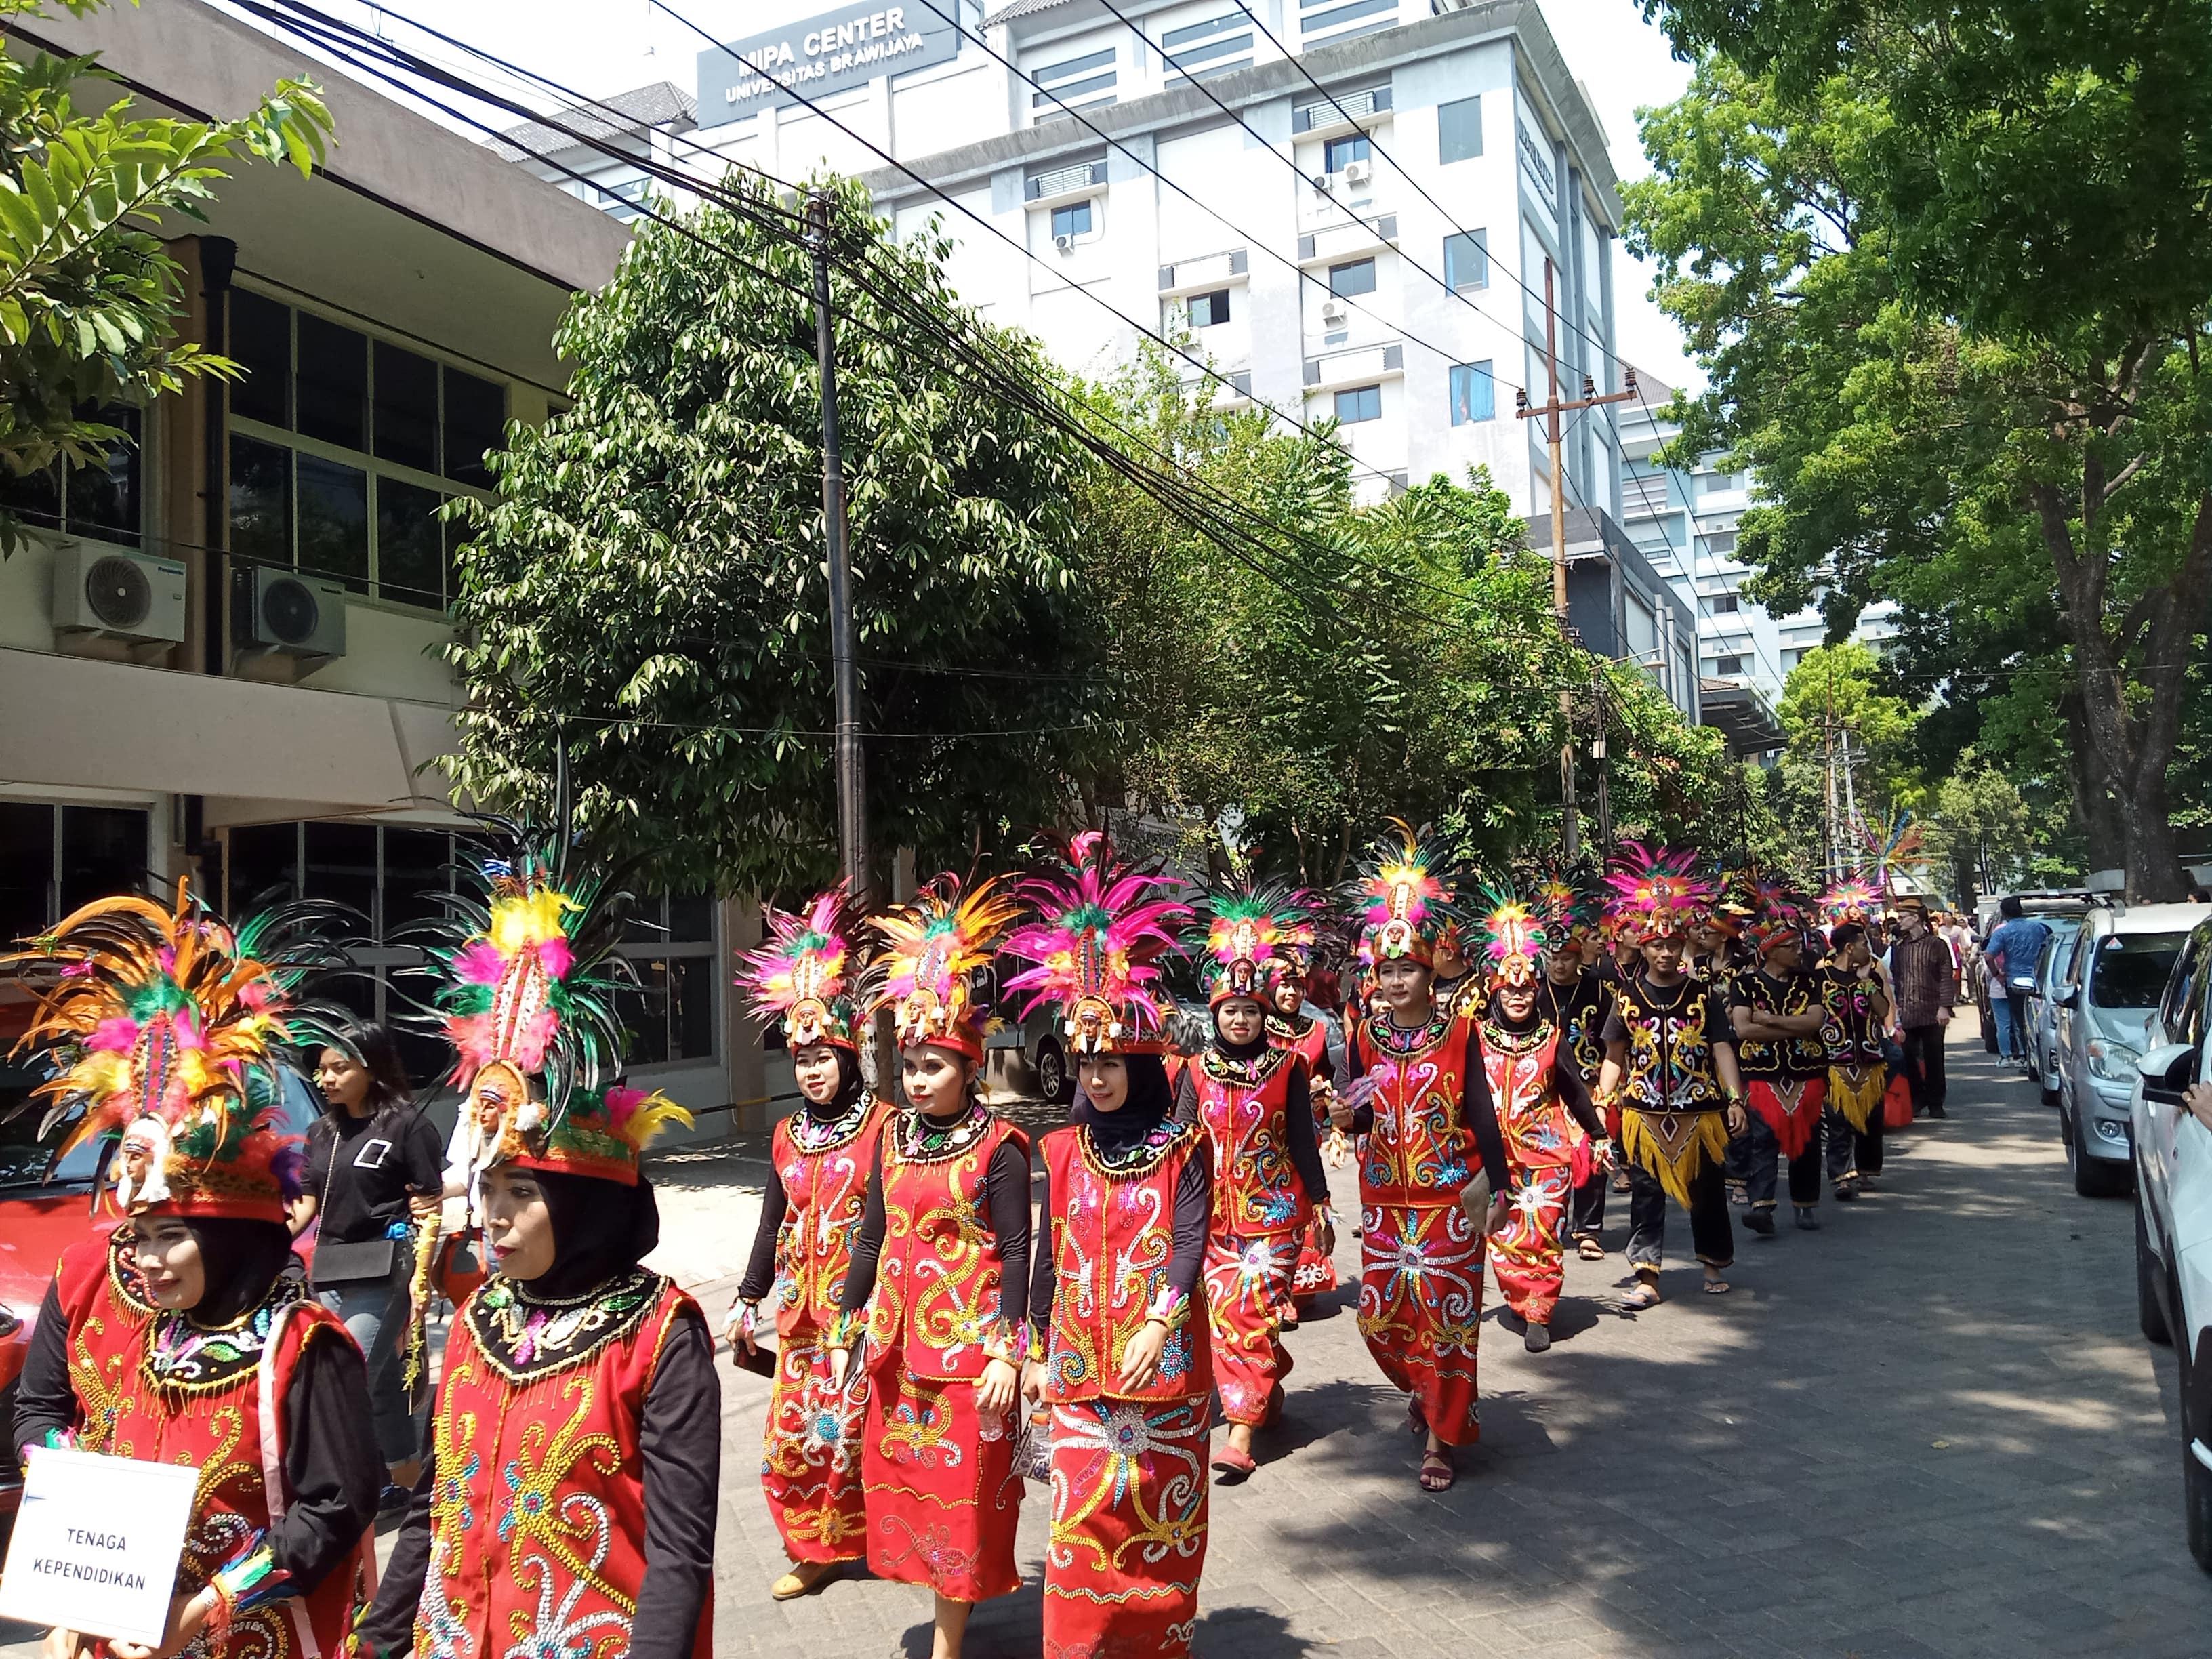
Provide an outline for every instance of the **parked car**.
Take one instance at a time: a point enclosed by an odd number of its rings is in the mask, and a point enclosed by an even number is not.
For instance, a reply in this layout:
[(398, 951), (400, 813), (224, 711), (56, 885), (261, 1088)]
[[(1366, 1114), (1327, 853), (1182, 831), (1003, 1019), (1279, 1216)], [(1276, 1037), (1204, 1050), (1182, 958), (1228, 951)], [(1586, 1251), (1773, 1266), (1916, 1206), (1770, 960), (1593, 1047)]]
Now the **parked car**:
[[(1989, 968), (1984, 953), (1988, 939), (2004, 920), (2000, 911), (2001, 896), (1991, 896), (1978, 903), (1974, 927), (1974, 960), (1964, 971), (1976, 1007), (1979, 1030), (1985, 1052), (1995, 1055), (1999, 1047), (1990, 1004)], [(2018, 893), (2025, 915), (2052, 924), (2063, 918), (2079, 920), (2094, 901), (2085, 890), (2039, 890)]]
[(2151, 1018), (2159, 1006), (2171, 971), (2191, 929), (2212, 914), (2212, 905), (2157, 904), (2092, 908), (2075, 941), (2065, 975), (2055, 989), (2060, 1124), (2078, 1194), (2110, 1197), (2126, 1191), (2131, 1181), (2130, 1105)]
[(2027, 1076), (2037, 1085), (2043, 1104), (2054, 1105), (2057, 1103), (2057, 1005), (2053, 998), (2082, 923), (2078, 917), (2055, 916), (2047, 921), (2052, 933), (2037, 962), (2032, 989), (2015, 1012), (2023, 1018), (2026, 1041)]
[[(985, 1050), (1018, 1053), (1031, 1074), (1040, 1097), (1063, 1103), (1073, 1103), (1077, 1088), (1074, 1066), (1066, 1049), (1058, 1009), (1050, 1004), (1021, 1014), (1030, 998), (1024, 993), (998, 995), (995, 1013), (985, 1030)], [(1193, 1054), (1204, 1046), (1210, 1031), (1210, 1013), (1190, 969), (1181, 957), (1170, 957), (1165, 963), (1167, 986), (1176, 1008), (1169, 1036), (1177, 1054)], [(996, 985), (1002, 986), (1029, 964), (1003, 956), (996, 965)]]
[(2185, 1109), (2182, 1091), (2208, 1075), (2207, 1037), (2212, 1034), (2212, 922), (2201, 922), (2188, 934), (2148, 1024), (2130, 1105), (2136, 1179), (2135, 1246), (2139, 1324), (2146, 1339), (2174, 1346), (2179, 1370), (2185, 1519), (2188, 1545), (2199, 1566), (2212, 1573), (2212, 1131)]

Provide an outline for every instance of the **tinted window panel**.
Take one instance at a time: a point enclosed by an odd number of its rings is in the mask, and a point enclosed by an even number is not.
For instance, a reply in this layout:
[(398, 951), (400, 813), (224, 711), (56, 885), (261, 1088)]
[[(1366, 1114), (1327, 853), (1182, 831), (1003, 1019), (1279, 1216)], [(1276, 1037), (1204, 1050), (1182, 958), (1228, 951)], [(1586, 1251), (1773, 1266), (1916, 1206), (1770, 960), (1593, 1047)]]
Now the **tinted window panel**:
[(1374, 292), (1376, 288), (1376, 262), (1372, 258), (1331, 266), (1329, 271), (1329, 289), (1336, 295), (1354, 295)]
[(1482, 155), (1481, 100), (1478, 97), (1437, 105), (1440, 163), (1445, 164)]
[(299, 532), (299, 568), (305, 572), (343, 580), (348, 587), (365, 594), (368, 589), (368, 475), (364, 471), (302, 453), (295, 458)]
[(148, 870), (149, 814), (143, 809), (65, 806), (61, 812), (62, 856), (60, 909), (64, 915), (94, 900), (119, 893), (144, 891)]
[(447, 890), (451, 841), (444, 832), (390, 828), (384, 830), (383, 937), (389, 942), (404, 927), (435, 920), (444, 914), (435, 896)]
[(0, 801), (0, 937), (9, 943), (40, 931), (58, 917), (48, 915), (48, 907), (54, 848), (54, 809), (47, 805)]
[(378, 587), (380, 597), (404, 603), (438, 607), (443, 605), (443, 573), (442, 527), (435, 515), (444, 498), (437, 492), (380, 476), (376, 483), (378, 527)]
[(234, 915), (298, 897), (298, 825), (288, 823), (234, 828), (228, 834), (228, 870), (230, 909)]
[(2101, 941), (2096, 951), (2088, 999), (2094, 1006), (2110, 1009), (2151, 1009), (2157, 1006), (2185, 936), (2179, 933), (2149, 934), (2112, 934)]
[(49, 528), (61, 527), (61, 464), (58, 461), (43, 470), (19, 477), (4, 467), (0, 467), (0, 503), (27, 521)]
[(289, 565), (292, 562), (290, 450), (234, 434), (230, 441), (230, 551), (242, 557), (265, 564)]
[(368, 340), (362, 334), (304, 312), (298, 316), (297, 429), (305, 435), (356, 450), (364, 449), (368, 379)]
[(489, 489), (492, 476), (483, 459), (485, 453), (502, 447), (506, 404), (505, 387), (447, 367), (444, 371), (444, 473), (447, 477)]
[(291, 356), (289, 308), (258, 294), (234, 288), (229, 297), (229, 356), (246, 371), (241, 379), (230, 384), (228, 393), (232, 414), (283, 428), (290, 425), (289, 397)]
[(437, 366), (429, 360), (380, 340), (374, 343), (374, 453), (378, 458), (427, 471), (436, 471)]
[(339, 902), (355, 912), (358, 919), (354, 924), (366, 933), (373, 922), (377, 882), (377, 828), (372, 825), (311, 821), (304, 826), (306, 860), (306, 897)]
[(126, 434), (108, 445), (105, 465), (84, 466), (73, 464), (67, 468), (67, 521), (70, 532), (136, 546), (141, 540), (140, 476), (142, 412), (129, 405), (112, 405), (99, 411), (97, 418)]

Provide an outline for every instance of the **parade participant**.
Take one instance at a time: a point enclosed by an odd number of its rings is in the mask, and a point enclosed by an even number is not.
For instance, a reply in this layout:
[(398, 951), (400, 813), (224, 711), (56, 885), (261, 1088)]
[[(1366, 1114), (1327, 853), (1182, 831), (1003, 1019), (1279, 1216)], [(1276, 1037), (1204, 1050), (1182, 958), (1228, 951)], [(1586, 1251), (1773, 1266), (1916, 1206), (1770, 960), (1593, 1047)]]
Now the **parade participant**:
[(1316, 1146), (1322, 1151), (1323, 1182), (1304, 1232), (1291, 1284), (1291, 1315), (1283, 1322), (1285, 1329), (1296, 1328), (1298, 1310), (1313, 1297), (1337, 1289), (1338, 1279), (1334, 1260), (1335, 1217), (1326, 1184), (1326, 1168), (1342, 1164), (1347, 1154), (1346, 1139), (1328, 1122), (1328, 1106), (1337, 1068), (1323, 1021), (1305, 1013), (1305, 991), (1311, 969), (1312, 945), (1293, 937), (1280, 945), (1267, 981), (1267, 1037), (1272, 1044), (1294, 1051), (1307, 1065)]
[(771, 1598), (782, 1601), (805, 1594), (843, 1565), (866, 1558), (866, 1532), (860, 1439), (861, 1401), (855, 1391), (833, 1385), (825, 1336), (836, 1320), (879, 1133), (890, 1113), (861, 1079), (849, 979), (851, 922), (842, 887), (819, 894), (802, 915), (766, 911), (767, 941), (745, 957), (736, 983), (752, 997), (757, 1018), (780, 1021), (803, 1104), (772, 1131), (766, 1191), (751, 1255), (727, 1326), (733, 1357), (756, 1354), (763, 1323), (759, 1304), (775, 1290), (775, 1371), (764, 1429), (762, 1478), (770, 1510), (793, 1567), (771, 1584)]
[(1494, 1109), (1477, 1083), (1482, 1069), (1472, 1018), (1432, 996), (1431, 947), (1449, 896), (1435, 856), (1401, 823), (1399, 841), (1384, 842), (1352, 891), (1364, 919), (1359, 952), (1376, 975), (1377, 1006), (1351, 1037), (1348, 1059), (1354, 1082), (1335, 1097), (1333, 1122), (1366, 1139), (1359, 1152), (1363, 1270), (1358, 1325), (1384, 1377), (1409, 1396), (1408, 1426), (1426, 1437), (1419, 1483), (1427, 1492), (1446, 1491), (1456, 1478), (1452, 1450), (1480, 1438), (1477, 1370), (1486, 1236), (1504, 1221), (1511, 1179)]
[(1748, 931), (1761, 965), (1736, 976), (1727, 988), (1739, 1070), (1746, 1083), (1749, 1105), (1747, 1228), (1764, 1237), (1774, 1234), (1778, 1157), (1789, 1164), (1788, 1185), (1797, 1228), (1815, 1231), (1821, 1175), (1820, 1128), (1827, 1085), (1827, 1048), (1820, 1031), (1826, 1018), (1820, 978), (1803, 966), (1805, 920), (1801, 906), (1777, 888), (1760, 893), (1760, 912)]
[(974, 1605), (1019, 1586), (1012, 1548), (1024, 1485), (1012, 1463), (1015, 1412), (1029, 1285), (1030, 1224), (1028, 1143), (1018, 1130), (995, 1117), (974, 1092), (985, 1051), (971, 976), (988, 964), (1018, 908), (1008, 887), (994, 879), (966, 893), (946, 874), (871, 925), (884, 946), (866, 974), (868, 1012), (892, 1011), (908, 1109), (896, 1115), (879, 1135), (864, 1211), (830, 1336), (832, 1385), (846, 1384), (853, 1349), (866, 1334), (866, 1400), (861, 1438), (868, 1565), (874, 1576), (929, 1587), (934, 1594), (933, 1659), (955, 1659)]
[(1307, 927), (1306, 913), (1286, 891), (1265, 888), (1212, 890), (1202, 901), (1206, 928), (1187, 942), (1209, 998), (1212, 1033), (1207, 1048), (1182, 1074), (1176, 1101), (1176, 1118), (1200, 1128), (1209, 1140), (1212, 1188), (1204, 1273), (1213, 1369), (1229, 1434), (1212, 1460), (1214, 1468), (1240, 1479), (1253, 1473), (1253, 1431), (1277, 1415), (1291, 1362), (1281, 1342), (1301, 1241), (1313, 1209), (1326, 1203), (1328, 1188), (1314, 1135), (1309, 1072), (1297, 1051), (1269, 1042), (1266, 1025), (1267, 978), (1281, 941)]
[(1210, 1366), (1200, 1284), (1209, 1193), (1207, 1139), (1195, 1126), (1175, 1120), (1160, 1051), (1172, 1007), (1156, 966), (1188, 908), (1164, 896), (1159, 878), (1120, 868), (1103, 838), (1085, 834), (1070, 843), (1073, 869), (1027, 880), (1021, 890), (1043, 918), (1011, 938), (1006, 950), (1037, 964), (1007, 983), (1056, 1006), (1081, 1085), (1069, 1126), (1045, 1136), (1040, 1147), (1045, 1177), (1028, 1304), (1030, 1329), (1024, 1394), (1050, 1409), (1049, 1470), (1053, 1504), (1043, 1583), (1043, 1652), (1079, 1659), (1139, 1653), (1173, 1659), (1189, 1654), (1207, 1535)]
[[(201, 1470), (177, 1571), (167, 1632), (156, 1646), (107, 1642), (114, 1659), (149, 1659), (188, 1649), (201, 1659), (229, 1659), (336, 1649), (375, 1577), (370, 1534), (383, 1482), (362, 1353), (337, 1318), (306, 1296), (285, 1218), (300, 1189), (298, 1140), (277, 1132), (282, 1045), (319, 1041), (343, 1012), (301, 1004), (292, 994), (307, 974), (334, 960), (294, 922), (312, 918), (312, 908), (261, 917), (233, 931), (196, 902), (181, 880), (173, 908), (137, 896), (101, 900), (76, 911), (9, 963), (38, 975), (56, 969), (22, 1042), (53, 1049), (58, 1069), (32, 1094), (70, 1123), (58, 1155), (116, 1136), (114, 1206), (129, 1218), (131, 1282), (118, 1255), (78, 1255), (47, 1302), (67, 1393), (52, 1388), (50, 1350), (18, 1406), (13, 1443), (24, 1449), (58, 1446)], [(94, 1638), (57, 1630), (47, 1651), (72, 1657), (98, 1650)], [(89, 1270), (109, 1280), (103, 1292), (81, 1282)], [(94, 1310), (103, 1300), (128, 1315), (111, 1321)]]
[(1439, 1006), (1456, 1006), (1463, 996), (1480, 1000), (1482, 983), (1465, 951), (1466, 939), (1461, 922), (1449, 916), (1439, 925), (1432, 955), (1435, 978), (1431, 993)]
[(1550, 1346), (1549, 1322), (1563, 1285), (1563, 1233), (1569, 1196), (1578, 1181), (1601, 1180), (1611, 1157), (1606, 1134), (1560, 1025), (1540, 1011), (1544, 999), (1538, 964), (1548, 942), (1534, 913), (1510, 891), (1492, 889), (1481, 895), (1487, 911), (1479, 930), (1490, 994), (1475, 1020), (1480, 1066), (1475, 1086), (1492, 1101), (1512, 1175), (1513, 1200), (1504, 1224), (1492, 1232), (1490, 1247), (1501, 1292), (1510, 1312), (1523, 1322), (1526, 1351), (1542, 1353)]
[(1822, 1002), (1826, 1018), (1821, 1029), (1829, 1066), (1826, 1169), (1838, 1200), (1851, 1200), (1878, 1181), (1884, 1164), (1884, 1102), (1887, 1082), (1884, 1036), (1889, 1015), (1889, 1000), (1869, 951), (1863, 924), (1854, 918), (1838, 921), (1831, 931), (1831, 949), (1821, 974)]
[[(1586, 1092), (1594, 1096), (1604, 1055), (1603, 1030), (1613, 1007), (1613, 992), (1596, 969), (1585, 965), (1589, 951), (1600, 941), (1601, 903), (1589, 883), (1573, 875), (1553, 874), (1538, 888), (1538, 908), (1546, 935), (1538, 1007), (1560, 1033), (1561, 1054), (1571, 1064)], [(1609, 1174), (1593, 1160), (1575, 1182), (1571, 1203), (1571, 1234), (1580, 1259), (1596, 1261), (1605, 1256), (1601, 1237)], [(1617, 1144), (1620, 1130), (1617, 1110), (1602, 1120), (1607, 1139)]]
[(519, 825), (494, 823), (502, 855), (458, 871), (453, 917), (428, 933), (466, 1132), (466, 1165), (481, 1202), (489, 1277), (454, 1314), (434, 1408), (424, 1470), (374, 1606), (355, 1631), (351, 1652), (372, 1659), (416, 1650), (429, 1659), (601, 1648), (636, 1659), (707, 1659), (711, 1651), (713, 1554), (720, 1457), (720, 1392), (705, 1317), (674, 1281), (641, 1265), (659, 1240), (658, 1207), (640, 1155), (662, 1127), (691, 1120), (665, 1097), (615, 1085), (621, 1057), (618, 1000), (636, 982), (618, 954), (632, 901), (595, 871), (570, 866), (565, 827), (540, 841)]
[(1660, 1300), (1666, 1200), (1670, 1196), (1689, 1212), (1694, 1249), (1704, 1268), (1706, 1294), (1726, 1294), (1731, 1287), (1723, 1274), (1733, 1261), (1733, 1237), (1723, 1187), (1723, 1162), (1729, 1137), (1745, 1132), (1747, 1116), (1723, 999), (1689, 980), (1681, 965), (1689, 932), (1710, 902), (1711, 888), (1692, 875), (1692, 854), (1658, 854), (1630, 842), (1608, 878), (1616, 924), (1640, 943), (1644, 969), (1615, 988), (1616, 1006), (1605, 1030), (1607, 1053), (1598, 1090), (1601, 1106), (1618, 1099), (1622, 1109), (1621, 1153), (1629, 1163), (1632, 1185), (1628, 1258), (1638, 1280), (1623, 1304), (1630, 1310), (1647, 1309)]

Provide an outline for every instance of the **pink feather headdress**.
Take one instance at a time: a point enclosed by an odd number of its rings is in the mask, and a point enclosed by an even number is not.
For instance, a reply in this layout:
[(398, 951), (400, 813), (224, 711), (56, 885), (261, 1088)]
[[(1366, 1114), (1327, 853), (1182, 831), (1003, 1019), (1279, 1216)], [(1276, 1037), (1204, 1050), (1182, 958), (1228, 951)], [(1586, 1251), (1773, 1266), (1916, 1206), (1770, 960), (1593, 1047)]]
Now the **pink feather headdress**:
[(1079, 1054), (1164, 1051), (1172, 1003), (1160, 981), (1158, 958), (1175, 948), (1171, 927), (1191, 916), (1189, 907), (1163, 893), (1167, 880), (1156, 872), (1133, 870), (1120, 860), (1110, 843), (1097, 832), (1085, 832), (1070, 840), (1065, 867), (1033, 875), (1021, 884), (1021, 896), (1041, 913), (1042, 921), (1017, 931), (1007, 941), (1006, 950), (1036, 964), (1008, 981), (1007, 990), (1032, 993), (1023, 1016), (1043, 1003), (1058, 1004), (1066, 1036)]
[(1695, 851), (1656, 851), (1634, 842), (1623, 843), (1606, 876), (1612, 896), (1607, 915), (1621, 935), (1635, 941), (1688, 932), (1707, 918), (1715, 896), (1716, 884), (1696, 874), (1698, 860)]
[(765, 1022), (781, 1018), (788, 1047), (794, 1050), (823, 1043), (854, 1049), (854, 1008), (846, 968), (851, 955), (848, 891), (842, 884), (817, 895), (803, 913), (791, 913), (763, 908), (769, 937), (761, 946), (743, 957), (735, 983), (752, 998), (756, 1017)]

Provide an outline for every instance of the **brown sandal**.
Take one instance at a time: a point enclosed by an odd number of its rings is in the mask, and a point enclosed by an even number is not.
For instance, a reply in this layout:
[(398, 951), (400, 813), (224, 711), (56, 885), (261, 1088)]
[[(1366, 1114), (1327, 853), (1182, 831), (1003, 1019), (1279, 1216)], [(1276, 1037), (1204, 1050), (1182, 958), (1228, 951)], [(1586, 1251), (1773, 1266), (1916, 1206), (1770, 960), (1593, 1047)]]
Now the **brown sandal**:
[(1604, 1260), (1606, 1254), (1604, 1248), (1599, 1241), (1594, 1238), (1585, 1237), (1577, 1241), (1577, 1253), (1579, 1259), (1592, 1261)]
[(1450, 1488), (1455, 1479), (1455, 1468), (1449, 1455), (1443, 1451), (1425, 1451), (1418, 1480), (1420, 1488), (1428, 1492), (1441, 1492)]

